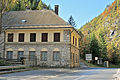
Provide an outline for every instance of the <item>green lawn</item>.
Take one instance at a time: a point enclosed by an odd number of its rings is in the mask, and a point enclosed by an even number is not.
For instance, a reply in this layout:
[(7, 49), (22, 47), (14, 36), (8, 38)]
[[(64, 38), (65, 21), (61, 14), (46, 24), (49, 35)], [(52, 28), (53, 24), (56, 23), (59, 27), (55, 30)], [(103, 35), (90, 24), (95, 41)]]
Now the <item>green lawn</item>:
[[(84, 62), (88, 67), (105, 67), (102, 65), (97, 65), (89, 63), (86, 61), (82, 59), (80, 61)], [(109, 63), (109, 68), (120, 68), (120, 64), (118, 65), (116, 65)]]

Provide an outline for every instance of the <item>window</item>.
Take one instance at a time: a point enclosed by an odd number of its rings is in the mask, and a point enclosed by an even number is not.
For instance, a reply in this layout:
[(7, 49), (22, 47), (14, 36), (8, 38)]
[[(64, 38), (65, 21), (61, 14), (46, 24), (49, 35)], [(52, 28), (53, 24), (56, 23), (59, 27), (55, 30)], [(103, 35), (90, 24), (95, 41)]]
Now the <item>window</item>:
[(13, 33), (9, 33), (8, 36), (8, 42), (13, 42)]
[(75, 38), (75, 46), (77, 46), (77, 38)]
[(60, 42), (60, 33), (54, 33), (54, 42)]
[(42, 33), (42, 42), (48, 42), (48, 33)]
[(60, 52), (58, 51), (54, 51), (53, 54), (53, 61), (59, 61), (60, 57)]
[(19, 33), (19, 42), (24, 42), (24, 33)]
[(74, 43), (74, 35), (73, 37), (73, 45)]
[(73, 63), (75, 63), (75, 56), (73, 52)]
[(30, 51), (29, 54), (29, 59), (30, 61), (34, 61), (35, 57), (35, 51)]
[(47, 61), (47, 51), (42, 51), (41, 54), (41, 61)]
[(30, 33), (30, 42), (36, 42), (36, 33)]
[(6, 54), (7, 60), (12, 60), (13, 56), (13, 51), (7, 51), (7, 56)]
[(23, 57), (24, 53), (24, 51), (18, 51), (18, 60), (22, 59), (20, 58)]
[(76, 63), (78, 63), (78, 57), (76, 53)]

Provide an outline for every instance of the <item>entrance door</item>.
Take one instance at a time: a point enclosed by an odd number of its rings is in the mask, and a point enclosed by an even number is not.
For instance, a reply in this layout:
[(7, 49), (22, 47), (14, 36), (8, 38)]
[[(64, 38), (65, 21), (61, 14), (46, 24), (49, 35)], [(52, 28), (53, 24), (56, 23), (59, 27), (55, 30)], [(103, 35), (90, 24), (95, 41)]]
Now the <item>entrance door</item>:
[(24, 55), (24, 51), (18, 51), (18, 59), (20, 62), (21, 57), (25, 56)]
[(13, 51), (7, 51), (7, 60), (12, 60), (13, 56)]

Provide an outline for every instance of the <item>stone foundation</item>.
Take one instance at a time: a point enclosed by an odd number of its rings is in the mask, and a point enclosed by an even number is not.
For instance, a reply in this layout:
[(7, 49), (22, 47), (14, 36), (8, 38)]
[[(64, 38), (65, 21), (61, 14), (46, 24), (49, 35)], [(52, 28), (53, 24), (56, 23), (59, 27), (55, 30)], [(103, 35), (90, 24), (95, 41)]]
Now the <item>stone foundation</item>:
[[(57, 44), (42, 44), (38, 45), (34, 44), (28, 45), (19, 45), (21, 44), (17, 45), (18, 44), (12, 45), (8, 45), (7, 43), (6, 48), (6, 52), (10, 50), (13, 51), (13, 59), (17, 59), (17, 55), (19, 50), (22, 49), (24, 50), (24, 56), (26, 57), (25, 62), (26, 65), (31, 65), (35, 63), (37, 63), (37, 65), (41, 66), (56, 67), (70, 67), (70, 45), (68, 44), (59, 44), (55, 43)], [(29, 53), (30, 49), (34, 49), (35, 50), (35, 54), (37, 58), (36, 57), (37, 61), (38, 62), (33, 62), (29, 61)], [(59, 49), (60, 53), (60, 60), (58, 61), (53, 61), (53, 52), (55, 49)], [(41, 52), (42, 49), (46, 49), (47, 51), (47, 61), (41, 61), (41, 56), (40, 58)]]

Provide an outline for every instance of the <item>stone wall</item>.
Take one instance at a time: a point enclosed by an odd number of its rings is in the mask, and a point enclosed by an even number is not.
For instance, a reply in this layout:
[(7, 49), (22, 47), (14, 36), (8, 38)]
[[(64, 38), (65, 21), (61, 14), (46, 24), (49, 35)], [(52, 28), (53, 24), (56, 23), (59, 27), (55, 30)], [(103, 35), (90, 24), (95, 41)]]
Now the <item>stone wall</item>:
[(66, 42), (70, 42), (70, 30), (64, 30), (64, 41)]
[[(13, 52), (13, 58), (16, 59), (17, 59), (17, 55), (20, 48), (22, 48), (24, 51), (24, 55), (26, 58), (26, 65), (30, 65), (31, 62), (30, 62), (28, 58), (29, 58), (29, 52), (32, 47), (33, 50), (34, 48), (36, 53), (37, 59), (37, 65), (41, 66), (44, 65), (42, 66), (57, 67), (70, 67), (70, 45), (68, 44), (59, 44), (55, 43), (57, 44), (45, 44), (35, 45), (37, 44), (29, 45), (31, 44), (27, 45), (19, 45), (21, 44), (17, 45), (18, 44), (14, 45), (6, 45), (6, 51), (12, 50)], [(53, 52), (55, 48), (59, 49), (60, 53), (60, 60), (58, 61), (53, 61)], [(46, 49), (47, 51), (47, 61), (41, 61), (40, 57), (41, 53), (42, 48), (43, 49)]]
[[(79, 49), (76, 47), (72, 45), (71, 45), (71, 53), (72, 55), (71, 56), (73, 57), (71, 58), (71, 67), (79, 67), (80, 66), (80, 61), (79, 61), (80, 60), (80, 56), (79, 56)], [(74, 55), (74, 56), (73, 55)], [(74, 58), (73, 58), (74, 57)]]
[(3, 57), (4, 49), (4, 35), (3, 31), (0, 35), (0, 57)]

